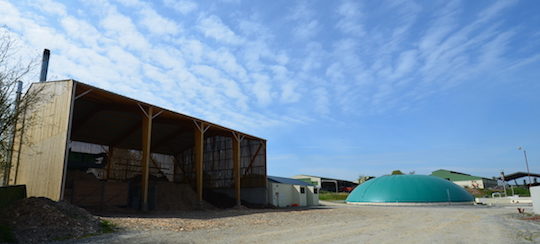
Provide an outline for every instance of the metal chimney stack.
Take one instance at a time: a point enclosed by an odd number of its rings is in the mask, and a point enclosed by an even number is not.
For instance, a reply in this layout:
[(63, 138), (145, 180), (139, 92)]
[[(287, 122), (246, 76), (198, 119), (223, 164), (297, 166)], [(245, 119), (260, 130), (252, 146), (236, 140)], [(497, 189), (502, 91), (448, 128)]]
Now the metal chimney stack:
[(47, 80), (47, 76), (49, 60), (50, 56), (50, 50), (46, 49), (44, 49), (43, 54), (41, 69), (40, 80), (40, 82), (43, 82)]

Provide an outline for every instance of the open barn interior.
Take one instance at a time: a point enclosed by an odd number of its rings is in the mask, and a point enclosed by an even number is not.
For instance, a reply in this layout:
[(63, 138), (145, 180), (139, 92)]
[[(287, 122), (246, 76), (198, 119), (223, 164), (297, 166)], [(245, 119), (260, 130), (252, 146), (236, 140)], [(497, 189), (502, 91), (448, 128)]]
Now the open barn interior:
[[(140, 209), (142, 196), (145, 189), (141, 184), (145, 184), (143, 167), (144, 147), (148, 146), (150, 151), (147, 196), (149, 209), (164, 210), (184, 210), (210, 206), (225, 208), (235, 206), (234, 141), (239, 139), (240, 175), (240, 193), (242, 204), (255, 206), (266, 204), (266, 145), (264, 139), (240, 133), (221, 126), (147, 104), (81, 83), (76, 83), (71, 116), (70, 142), (63, 194), (63, 199), (77, 205), (89, 208), (127, 208)], [(203, 201), (198, 201), (198, 190), (196, 162), (197, 134), (201, 135), (201, 129), (203, 134), (202, 139), (202, 197)], [(145, 138), (149, 138), (149, 145), (145, 145)], [(146, 117), (150, 116), (150, 128)]]

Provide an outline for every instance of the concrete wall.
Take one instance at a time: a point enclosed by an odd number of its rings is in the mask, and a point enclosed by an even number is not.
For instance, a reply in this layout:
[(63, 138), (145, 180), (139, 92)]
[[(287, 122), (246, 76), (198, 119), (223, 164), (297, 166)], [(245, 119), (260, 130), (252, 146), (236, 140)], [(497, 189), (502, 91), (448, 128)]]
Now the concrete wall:
[(319, 205), (319, 188), (313, 186), (309, 186), (307, 187), (307, 191), (306, 200), (307, 206), (315, 206)]
[[(294, 185), (278, 183), (268, 182), (268, 203), (274, 206), (279, 207), (284, 207), (291, 206), (294, 204), (298, 204), (298, 206), (310, 206), (319, 205), (319, 194), (318, 196), (319, 189), (312, 186), (306, 186)], [(304, 188), (304, 193), (302, 193), (302, 188)], [(315, 189), (317, 189), (317, 193), (315, 193)]]
[(531, 199), (532, 199), (533, 209), (534, 213), (539, 214), (540, 214), (540, 186), (533, 186), (535, 187), (530, 187)]
[(284, 207), (292, 205), (293, 199), (292, 189), (291, 185), (278, 183), (270, 183), (269, 181), (268, 186), (268, 194), (269, 203), (274, 206), (279, 207)]
[(296, 200), (292, 203), (294, 204), (298, 204), (300, 206), (307, 206), (307, 198), (306, 200), (307, 192), (308, 190), (306, 186), (294, 185), (292, 185), (294, 189), (293, 190), (293, 199)]

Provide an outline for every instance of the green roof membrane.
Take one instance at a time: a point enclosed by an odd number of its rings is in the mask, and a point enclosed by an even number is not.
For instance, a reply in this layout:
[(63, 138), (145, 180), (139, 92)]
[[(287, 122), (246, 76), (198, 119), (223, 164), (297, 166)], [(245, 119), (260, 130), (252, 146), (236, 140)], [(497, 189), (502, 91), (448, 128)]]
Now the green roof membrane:
[(437, 177), (425, 175), (389, 175), (380, 177), (370, 180), (355, 188), (349, 195), (345, 201), (349, 203), (425, 203), (448, 202), (470, 202), (474, 201), (474, 197), (458, 185), (446, 180)]

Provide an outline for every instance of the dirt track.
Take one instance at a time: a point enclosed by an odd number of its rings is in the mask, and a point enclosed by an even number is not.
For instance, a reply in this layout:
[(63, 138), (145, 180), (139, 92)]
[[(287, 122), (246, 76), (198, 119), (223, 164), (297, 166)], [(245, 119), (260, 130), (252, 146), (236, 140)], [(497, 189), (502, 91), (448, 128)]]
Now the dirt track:
[(465, 207), (386, 207), (341, 205), (339, 204), (315, 209), (295, 210), (245, 210), (207, 211), (184, 213), (177, 213), (173, 215), (147, 216), (135, 219), (114, 217), (108, 219), (122, 226), (124, 230), (116, 233), (76, 241), (76, 243), (279, 243), (540, 243), (540, 222), (520, 220), (515, 208), (469, 206)]

